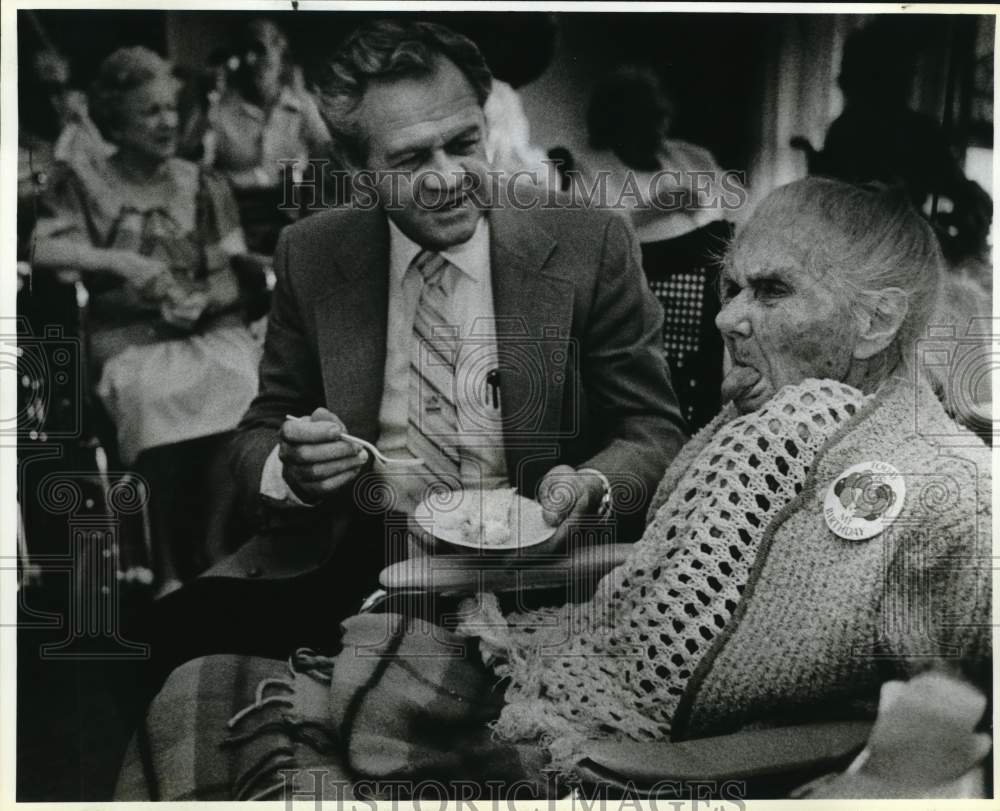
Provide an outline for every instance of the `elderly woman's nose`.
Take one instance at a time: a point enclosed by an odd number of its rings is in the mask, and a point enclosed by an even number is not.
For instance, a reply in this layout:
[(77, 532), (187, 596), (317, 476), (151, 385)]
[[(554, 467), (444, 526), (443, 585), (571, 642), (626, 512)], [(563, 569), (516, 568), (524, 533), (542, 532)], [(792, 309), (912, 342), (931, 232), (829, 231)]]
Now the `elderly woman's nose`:
[(723, 335), (732, 335), (744, 337), (750, 336), (751, 328), (749, 316), (741, 294), (726, 303), (715, 318), (715, 324)]

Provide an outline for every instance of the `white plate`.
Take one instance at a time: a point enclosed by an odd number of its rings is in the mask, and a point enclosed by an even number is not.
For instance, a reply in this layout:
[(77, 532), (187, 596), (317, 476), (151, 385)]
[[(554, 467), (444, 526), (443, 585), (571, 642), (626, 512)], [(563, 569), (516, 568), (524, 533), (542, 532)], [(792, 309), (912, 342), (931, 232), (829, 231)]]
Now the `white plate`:
[[(555, 529), (544, 521), (541, 505), (536, 501), (515, 495), (515, 504), (512, 510), (516, 518), (516, 526), (512, 528), (512, 540), (506, 544), (492, 544), (484, 547), (477, 543), (468, 543), (463, 540), (461, 527), (451, 529), (442, 527), (438, 516), (446, 512), (450, 514), (457, 511), (461, 514), (471, 513), (477, 516), (482, 507), (476, 490), (469, 490), (447, 496), (433, 492), (418, 507), (413, 517), (416, 523), (425, 531), (434, 537), (453, 545), (465, 548), (486, 551), (509, 551), (535, 546), (547, 540), (555, 533)], [(455, 500), (459, 498), (460, 502), (456, 505)]]

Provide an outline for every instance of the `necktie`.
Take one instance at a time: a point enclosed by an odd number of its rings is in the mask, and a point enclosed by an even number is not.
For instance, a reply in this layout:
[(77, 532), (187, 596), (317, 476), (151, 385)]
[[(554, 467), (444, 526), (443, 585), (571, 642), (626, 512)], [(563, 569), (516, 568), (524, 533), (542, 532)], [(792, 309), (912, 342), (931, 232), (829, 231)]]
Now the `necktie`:
[(461, 464), (458, 448), (458, 420), (455, 402), (455, 367), (458, 344), (457, 327), (448, 323), (443, 314), (447, 309), (447, 294), (443, 286), (445, 275), (450, 264), (447, 259), (435, 252), (423, 250), (412, 260), (410, 268), (418, 273), (423, 281), (414, 319), (411, 350), (407, 447), (410, 453), (425, 460), (427, 470), (436, 477), (459, 477)]

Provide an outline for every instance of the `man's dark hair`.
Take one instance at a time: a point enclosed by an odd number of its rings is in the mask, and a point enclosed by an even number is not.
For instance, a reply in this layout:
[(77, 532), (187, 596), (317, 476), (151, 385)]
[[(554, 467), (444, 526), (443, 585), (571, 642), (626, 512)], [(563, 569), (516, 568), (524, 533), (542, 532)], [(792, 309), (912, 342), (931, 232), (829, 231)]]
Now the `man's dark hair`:
[(370, 81), (381, 79), (397, 79), (426, 76), (434, 72), (436, 59), (442, 56), (450, 60), (464, 75), (472, 87), (481, 106), (485, 103), (492, 85), (492, 75), (479, 50), (472, 41), (444, 26), (428, 22), (381, 19), (363, 25), (350, 34), (327, 67), (317, 86), (321, 112), (333, 136), (335, 152), (346, 165), (360, 168), (366, 159), (367, 150), (355, 112), (360, 104)]

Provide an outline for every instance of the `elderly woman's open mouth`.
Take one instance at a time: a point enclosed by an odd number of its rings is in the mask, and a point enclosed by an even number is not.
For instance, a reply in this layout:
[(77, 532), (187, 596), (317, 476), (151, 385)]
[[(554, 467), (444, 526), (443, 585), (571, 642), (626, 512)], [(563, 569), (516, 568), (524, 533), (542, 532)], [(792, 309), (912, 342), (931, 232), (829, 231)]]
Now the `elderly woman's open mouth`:
[(748, 407), (754, 407), (758, 400), (762, 403), (768, 396), (763, 375), (754, 367), (738, 363), (734, 363), (728, 374), (724, 378), (721, 385), (721, 398), (723, 403), (734, 401), (743, 411)]

